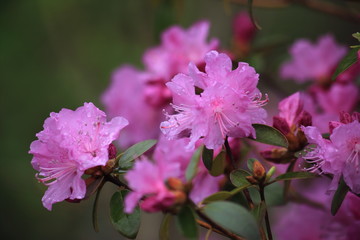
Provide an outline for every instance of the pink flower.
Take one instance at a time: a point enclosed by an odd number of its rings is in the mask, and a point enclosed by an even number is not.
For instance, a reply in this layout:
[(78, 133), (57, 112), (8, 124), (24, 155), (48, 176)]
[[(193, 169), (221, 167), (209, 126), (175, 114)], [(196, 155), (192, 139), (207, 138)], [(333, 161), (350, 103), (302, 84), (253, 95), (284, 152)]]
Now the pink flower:
[(235, 40), (241, 44), (246, 44), (251, 41), (254, 37), (257, 31), (257, 30), (251, 19), (247, 11), (242, 11), (237, 14), (234, 19), (232, 27)]
[(346, 53), (346, 47), (337, 44), (331, 35), (326, 35), (319, 38), (317, 43), (314, 44), (305, 39), (301, 39), (295, 42), (290, 48), (290, 52), (292, 59), (282, 65), (280, 72), (281, 77), (286, 79), (289, 78), (293, 79), (300, 83), (310, 80), (315, 80), (320, 81), (329, 78), (332, 74), (340, 60), (343, 58)]
[[(239, 63), (238, 68), (233, 71), (230, 58), (224, 54), (220, 54), (214, 50), (205, 55), (206, 68), (205, 66), (205, 72), (200, 72), (194, 64), (189, 64), (189, 75), (181, 74), (176, 75), (167, 85), (173, 94), (173, 107), (177, 113), (171, 115), (167, 114), (168, 120), (161, 123), (161, 131), (170, 139), (174, 139), (190, 132), (190, 141), (187, 148), (192, 150), (197, 140), (203, 137), (204, 144), (210, 149), (216, 149), (222, 145), (226, 136), (233, 137), (244, 137), (251, 136), (255, 137), (255, 131), (251, 124), (256, 123), (263, 123), (266, 116), (266, 112), (262, 107), (267, 100), (261, 100), (261, 94), (256, 87), (258, 80), (258, 75), (252, 67), (245, 63)], [(195, 94), (195, 86), (202, 88), (203, 92), (198, 95)]]
[(112, 83), (104, 93), (102, 96), (102, 101), (105, 106), (106, 111), (110, 117), (123, 116), (129, 120), (130, 122), (129, 126), (125, 129), (119, 139), (120, 146), (124, 148), (143, 140), (154, 138), (157, 138), (159, 134), (158, 126), (163, 118), (161, 110), (154, 108), (146, 102), (146, 94), (145, 83), (149, 77), (148, 73), (138, 71), (134, 67), (126, 65), (121, 67), (115, 71), (112, 77)]
[(132, 192), (127, 195), (125, 201), (125, 213), (131, 213), (139, 201), (144, 198), (140, 206), (143, 210), (150, 212), (154, 212), (166, 209), (175, 203), (175, 195), (166, 187), (166, 180), (172, 177), (179, 177), (180, 173), (180, 165), (175, 163), (167, 164), (163, 162), (159, 163), (154, 163), (144, 157), (141, 159), (136, 161), (133, 169), (126, 173), (125, 178), (128, 182)]
[(208, 44), (206, 41), (208, 34), (210, 24), (206, 21), (200, 21), (191, 26), (189, 29), (184, 29), (178, 26), (173, 26), (162, 33), (161, 40), (161, 45), (150, 49), (144, 54), (143, 61), (147, 69), (151, 72), (161, 77), (167, 81), (173, 77), (176, 73), (186, 73), (188, 64), (191, 62), (198, 64), (202, 63), (204, 55), (209, 51), (218, 48), (218, 40), (212, 39)]
[(109, 159), (109, 154), (108, 149), (110, 144), (119, 137), (120, 130), (126, 126), (128, 122), (125, 118), (119, 117), (113, 118), (110, 122), (106, 122), (106, 115), (91, 103), (85, 103), (84, 106), (80, 107), (74, 111), (67, 109), (63, 109), (58, 113), (51, 113), (49, 118), (45, 119), (44, 130), (36, 135), (38, 139), (32, 142), (29, 153), (33, 155), (32, 164), (35, 170), (40, 171), (37, 175), (38, 180), (42, 182), (49, 187), (42, 200), (44, 207), (51, 211), (52, 204), (67, 199), (81, 199), (85, 196), (86, 188), (84, 180), (81, 178), (85, 170), (97, 166), (104, 166)]
[(304, 159), (308, 160), (310, 163), (314, 163), (312, 170), (320, 169), (323, 173), (329, 173), (335, 175), (329, 190), (336, 190), (338, 182), (341, 176), (343, 176), (346, 183), (353, 192), (360, 193), (360, 179), (359, 175), (360, 169), (360, 124), (358, 120), (354, 120), (353, 122), (345, 124), (340, 124), (334, 128), (330, 136), (330, 140), (323, 139), (319, 131), (314, 127), (307, 127), (303, 129), (310, 144), (311, 143), (316, 144), (315, 149), (304, 156)]

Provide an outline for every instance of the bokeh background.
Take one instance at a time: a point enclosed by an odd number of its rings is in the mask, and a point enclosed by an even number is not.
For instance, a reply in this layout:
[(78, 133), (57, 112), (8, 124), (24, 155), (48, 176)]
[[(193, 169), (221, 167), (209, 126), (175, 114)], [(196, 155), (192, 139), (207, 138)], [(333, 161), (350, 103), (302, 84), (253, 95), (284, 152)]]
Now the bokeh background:
[[(74, 109), (86, 102), (91, 101), (101, 108), (99, 97), (109, 83), (109, 78), (113, 70), (122, 64), (128, 63), (141, 67), (141, 58), (144, 50), (159, 43), (160, 32), (169, 26), (176, 23), (186, 28), (199, 19), (208, 19), (211, 23), (210, 36), (220, 38), (222, 48), (231, 48), (231, 21), (234, 15), (241, 10), (246, 10), (245, 6), (234, 2), (245, 2), (233, 0), (113, 0), (101, 1), (79, 0), (0, 0), (0, 96), (1, 100), (0, 151), (1, 170), (0, 179), (1, 239), (69, 239), (123, 239), (111, 226), (108, 204), (114, 187), (107, 186), (100, 199), (99, 214), (100, 232), (95, 234), (91, 224), (91, 215), (93, 198), (79, 204), (61, 203), (55, 204), (52, 213), (42, 207), (41, 198), (45, 189), (34, 177), (35, 173), (30, 164), (31, 157), (28, 153), (30, 143), (35, 139), (35, 134), (41, 130), (43, 122), (52, 111), (58, 112), (62, 108)], [(346, 45), (357, 44), (350, 34), (359, 31), (359, 25), (330, 15), (295, 5), (281, 8), (255, 8), (254, 13), (262, 29), (258, 34), (255, 42), (259, 47), (270, 45), (264, 53), (249, 60), (256, 66), (261, 74), (261, 88), (278, 95), (294, 92), (296, 86), (290, 82), (282, 83), (276, 78), (279, 63), (287, 58), (287, 47), (295, 39), (302, 37), (314, 39), (325, 33), (332, 33), (338, 41)], [(144, 219), (138, 239), (156, 240), (161, 214), (152, 216), (144, 214)], [(355, 2), (340, 1), (343, 6), (358, 7)], [(267, 74), (273, 76), (271, 80), (266, 78)], [(276, 102), (267, 107), (276, 106)]]

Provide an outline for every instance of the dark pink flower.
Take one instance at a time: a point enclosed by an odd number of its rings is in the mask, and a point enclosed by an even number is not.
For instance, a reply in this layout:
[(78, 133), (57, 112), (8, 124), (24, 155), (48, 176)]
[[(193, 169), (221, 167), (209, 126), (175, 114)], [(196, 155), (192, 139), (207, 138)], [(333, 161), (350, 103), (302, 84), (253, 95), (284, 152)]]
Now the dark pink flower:
[(337, 44), (331, 35), (326, 35), (319, 38), (316, 44), (314, 44), (305, 39), (300, 39), (293, 44), (290, 49), (290, 54), (292, 58), (290, 61), (286, 62), (281, 66), (280, 73), (281, 77), (285, 79), (293, 79), (300, 83), (302, 83), (311, 80), (315, 80), (320, 81), (324, 79), (330, 78), (338, 63), (346, 55), (346, 47)]
[(130, 122), (129, 126), (123, 131), (119, 139), (120, 146), (124, 148), (143, 140), (154, 138), (157, 138), (159, 134), (158, 126), (163, 118), (161, 110), (154, 108), (146, 102), (145, 82), (146, 82), (150, 74), (138, 70), (131, 66), (126, 65), (121, 67), (114, 72), (112, 76), (112, 80), (111, 84), (102, 96), (102, 101), (105, 106), (106, 111), (110, 117), (123, 116), (129, 120)]
[(110, 122), (106, 122), (106, 115), (91, 103), (85, 103), (84, 106), (80, 107), (74, 111), (67, 109), (63, 109), (58, 113), (51, 113), (49, 118), (45, 119), (44, 130), (36, 135), (38, 139), (31, 143), (29, 154), (33, 154), (32, 164), (35, 170), (40, 171), (37, 175), (38, 180), (42, 182), (49, 187), (42, 200), (45, 207), (50, 211), (53, 203), (59, 202), (69, 198), (70, 200), (81, 199), (85, 196), (86, 189), (85, 182), (81, 177), (87, 169), (97, 166), (104, 166), (109, 159), (109, 145), (119, 137), (120, 130), (126, 126), (128, 122), (125, 118), (119, 117), (113, 118)]
[[(161, 131), (170, 139), (180, 137), (184, 134), (190, 133), (190, 142), (187, 148), (192, 149), (197, 140), (203, 137), (204, 144), (210, 149), (215, 149), (221, 146), (226, 136), (233, 137), (242, 137), (251, 136), (255, 137), (255, 132), (252, 123), (263, 123), (266, 116), (266, 112), (262, 107), (268, 100), (261, 100), (261, 94), (257, 88), (258, 76), (253, 68), (245, 63), (239, 63), (238, 68), (233, 71), (230, 58), (224, 54), (220, 54), (215, 51), (211, 51), (205, 57), (206, 66), (205, 73), (198, 70), (194, 64), (189, 64), (189, 75), (181, 74), (176, 75), (167, 85), (173, 94), (173, 107), (176, 113), (172, 115), (167, 115), (168, 120), (161, 123)], [(203, 92), (199, 95), (195, 94), (195, 86), (202, 88)]]

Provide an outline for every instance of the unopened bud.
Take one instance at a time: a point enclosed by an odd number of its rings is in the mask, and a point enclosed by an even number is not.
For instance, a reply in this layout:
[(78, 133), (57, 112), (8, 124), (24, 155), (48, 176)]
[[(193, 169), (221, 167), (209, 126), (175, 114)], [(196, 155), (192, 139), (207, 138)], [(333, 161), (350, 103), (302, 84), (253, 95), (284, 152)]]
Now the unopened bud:
[(258, 180), (262, 180), (265, 176), (266, 175), (266, 171), (262, 164), (258, 161), (254, 161), (253, 166), (253, 174), (254, 178)]

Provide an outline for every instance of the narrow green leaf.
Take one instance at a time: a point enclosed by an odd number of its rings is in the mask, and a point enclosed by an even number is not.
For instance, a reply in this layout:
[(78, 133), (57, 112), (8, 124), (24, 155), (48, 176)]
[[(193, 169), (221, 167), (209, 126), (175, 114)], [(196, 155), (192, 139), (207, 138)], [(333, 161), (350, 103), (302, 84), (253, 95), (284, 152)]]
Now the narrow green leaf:
[(234, 189), (230, 192), (233, 196), (234, 195), (242, 191), (247, 188), (255, 186), (249, 183), (246, 185), (246, 184), (241, 186)]
[(226, 153), (225, 151), (221, 151), (215, 158), (213, 161), (212, 167), (210, 171), (210, 174), (213, 176), (219, 176), (224, 173), (224, 170), (226, 166)]
[(204, 146), (203, 148), (202, 157), (203, 162), (206, 168), (210, 171), (212, 169), (213, 159), (213, 149), (208, 149)]
[(248, 172), (244, 170), (240, 169), (241, 170), (235, 170), (230, 173), (230, 179), (232, 184), (236, 187), (242, 187), (246, 185), (251, 185), (246, 178), (247, 176), (251, 176), (252, 175)]
[(229, 198), (234, 195), (232, 192), (224, 191), (220, 191), (218, 192), (213, 194), (209, 196), (202, 201), (204, 203), (202, 204), (207, 204), (213, 202), (223, 200), (225, 200)]
[(199, 147), (195, 152), (192, 157), (188, 166), (186, 170), (185, 176), (187, 181), (191, 181), (195, 176), (197, 171), (198, 165), (202, 151), (202, 147)]
[(92, 221), (93, 227), (95, 231), (95, 232), (99, 232), (98, 222), (97, 219), (97, 215), (98, 201), (102, 188), (106, 182), (102, 181), (100, 186), (97, 188), (97, 192), (95, 198), (93, 206), (92, 215)]
[(355, 63), (356, 63), (358, 56), (357, 54), (359, 50), (358, 48), (352, 48), (348, 53), (341, 61), (338, 65), (332, 77), (332, 80), (335, 80), (338, 76), (339, 75), (350, 67)]
[(177, 224), (179, 229), (184, 237), (185, 237), (192, 240), (197, 240), (198, 238), (198, 231), (197, 224), (195, 219), (195, 215), (193, 211), (189, 206), (185, 205), (180, 211), (178, 215), (177, 216)]
[(252, 140), (263, 143), (281, 147), (288, 148), (288, 142), (286, 138), (281, 132), (274, 128), (270, 126), (262, 124), (254, 124), (251, 126), (253, 126), (256, 132), (256, 139), (251, 138)]
[(331, 205), (331, 213), (334, 217), (341, 206), (344, 199), (349, 190), (349, 187), (348, 187), (342, 177), (339, 184), (339, 185), (333, 197)]
[(159, 240), (170, 240), (169, 235), (169, 230), (172, 217), (173, 216), (169, 213), (167, 213), (163, 218), (163, 219), (160, 226), (159, 236)]
[(121, 156), (118, 163), (120, 169), (129, 169), (132, 167), (133, 163), (134, 160), (143, 154), (156, 144), (157, 141), (155, 140), (145, 140), (147, 141), (140, 142), (131, 146), (131, 147), (124, 151)]
[(133, 212), (134, 213), (128, 214), (124, 213), (124, 199), (126, 195), (131, 191), (127, 190), (121, 190), (118, 192), (114, 193), (111, 199), (110, 204), (110, 213), (111, 221), (116, 230), (124, 236), (131, 239), (135, 239), (139, 230), (140, 224), (140, 211), (139, 207), (136, 207)]
[(313, 173), (307, 172), (303, 171), (305, 172), (288, 172), (280, 175), (273, 180), (276, 181), (289, 180), (298, 179), (305, 179), (317, 177), (318, 175)]
[(252, 214), (245, 208), (240, 205), (230, 202), (222, 201), (218, 201), (209, 204), (204, 207), (203, 210), (206, 215), (216, 223), (222, 227), (240, 236), (242, 236), (249, 240), (256, 240), (260, 239), (260, 235), (256, 221)]
[(247, 166), (251, 173), (252, 171), (253, 173), (253, 166), (255, 161), (259, 161), (257, 159), (253, 158), (249, 158), (247, 162)]

